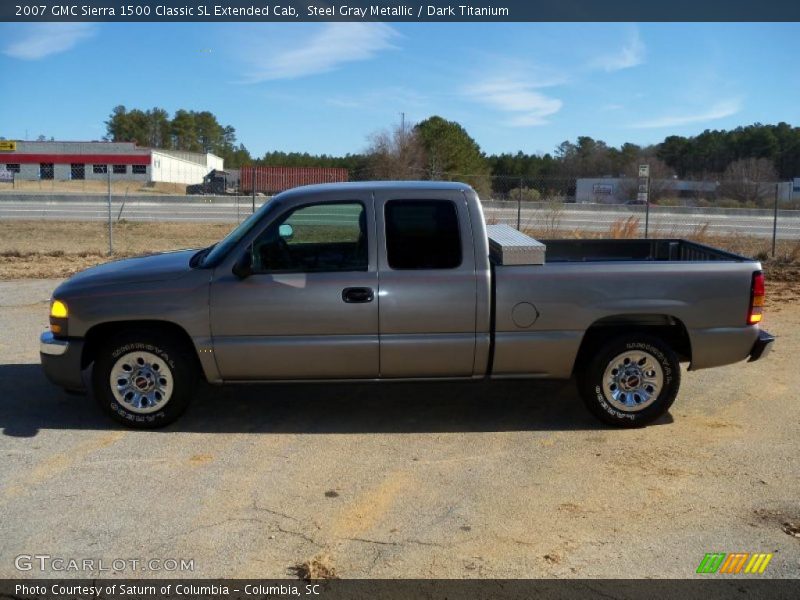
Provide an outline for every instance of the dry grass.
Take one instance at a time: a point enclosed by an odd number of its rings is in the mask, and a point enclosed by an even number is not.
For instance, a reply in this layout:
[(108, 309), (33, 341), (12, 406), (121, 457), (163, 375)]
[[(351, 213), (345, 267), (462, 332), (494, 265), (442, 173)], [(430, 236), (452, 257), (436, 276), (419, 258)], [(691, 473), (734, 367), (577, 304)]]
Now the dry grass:
[[(800, 240), (777, 240), (775, 257), (772, 256), (770, 239), (744, 235), (717, 235), (710, 233), (708, 223), (704, 223), (687, 232), (685, 229), (651, 230), (651, 237), (662, 238), (679, 238), (686, 239), (759, 260), (767, 275), (768, 280), (786, 282), (800, 282)], [(561, 229), (554, 231), (542, 228), (525, 228), (525, 232), (533, 237), (545, 240), (549, 238), (575, 239), (592, 238), (634, 239), (642, 236), (641, 224), (637, 217), (632, 216), (625, 219), (620, 219), (612, 223), (607, 232), (593, 232), (577, 229)]]
[[(77, 194), (108, 194), (108, 182), (104, 180), (73, 180), (69, 181), (49, 180), (36, 180), (32, 181), (22, 180), (16, 180), (13, 184), (7, 183), (0, 184), (0, 194), (7, 193), (30, 192)], [(150, 183), (139, 181), (112, 181), (112, 193), (116, 195), (138, 194), (167, 194), (186, 195), (186, 184), (181, 184), (157, 182)]]
[(800, 240), (796, 240), (789, 248), (786, 254), (786, 258), (788, 262), (795, 263), (800, 262)]
[(561, 221), (564, 215), (564, 202), (550, 201), (543, 205), (542, 210), (536, 211), (527, 218), (525, 222), (521, 224), (520, 229), (527, 231), (537, 231), (540, 237), (549, 238), (553, 238), (562, 230)]
[(115, 252), (113, 256), (108, 256), (108, 232), (106, 223), (98, 222), (15, 221), (0, 221), (0, 279), (45, 278), (56, 278), (67, 277), (90, 266), (115, 259), (168, 250), (205, 247), (220, 240), (233, 228), (234, 224), (120, 222), (115, 224), (113, 232)]
[(292, 567), (290, 570), (301, 579), (308, 581), (312, 580), (329, 579), (337, 579), (339, 578), (330, 558), (328, 555), (318, 555)]
[[(114, 256), (108, 256), (107, 224), (100, 222), (0, 221), (0, 279), (51, 278), (67, 277), (90, 266), (115, 259), (174, 249), (204, 247), (220, 240), (233, 228), (234, 224), (127, 222), (123, 220), (114, 225)], [(722, 236), (710, 234), (707, 226), (698, 226), (690, 234), (658, 231), (654, 232), (655, 237), (681, 237), (761, 260), (770, 280), (792, 282), (800, 281), (800, 240), (781, 240), (777, 243), (775, 259), (771, 255), (771, 240), (742, 235)], [(553, 223), (540, 223), (541, 228), (526, 228), (527, 233), (540, 239), (555, 238), (631, 238), (640, 236), (636, 225), (630, 218), (613, 223), (608, 232), (593, 233), (575, 229), (553, 229)]]
[(630, 216), (625, 219), (618, 219), (613, 222), (609, 228), (608, 237), (615, 239), (624, 239), (638, 237), (640, 219), (634, 216)]

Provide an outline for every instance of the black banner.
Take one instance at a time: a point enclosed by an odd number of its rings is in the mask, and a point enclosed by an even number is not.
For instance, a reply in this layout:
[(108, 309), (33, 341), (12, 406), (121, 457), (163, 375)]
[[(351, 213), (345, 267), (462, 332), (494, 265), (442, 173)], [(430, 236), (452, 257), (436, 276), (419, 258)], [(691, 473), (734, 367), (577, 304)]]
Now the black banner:
[(217, 600), (280, 599), (301, 598), (325, 600), (378, 600), (411, 599), (418, 600), (459, 599), (526, 600), (534, 598), (544, 600), (578, 600), (594, 598), (613, 598), (617, 600), (638, 600), (642, 598), (677, 599), (685, 600), (748, 599), (780, 600), (797, 598), (800, 591), (800, 582), (796, 580), (769, 580), (747, 577), (716, 578), (712, 575), (710, 579), (682, 580), (342, 580), (337, 579), (305, 581), (301, 580), (119, 580), (114, 579), (98, 580), (0, 580), (0, 597), (17, 599), (68, 600), (101, 598), (107, 600), (141, 600), (154, 599), (187, 600), (200, 599)]
[(4, 0), (0, 5), (0, 20), (25, 22), (96, 21), (132, 22), (136, 21), (189, 22), (263, 21), (282, 22), (329, 21), (440, 22), (675, 22), (679, 21), (756, 22), (800, 21), (800, 3), (795, 0), (671, 0), (667, 3), (638, 0), (461, 0), (450, 2), (439, 0), (416, 1), (406, 0), (341, 0), (337, 1), (281, 0), (81, 0), (74, 2), (59, 0)]

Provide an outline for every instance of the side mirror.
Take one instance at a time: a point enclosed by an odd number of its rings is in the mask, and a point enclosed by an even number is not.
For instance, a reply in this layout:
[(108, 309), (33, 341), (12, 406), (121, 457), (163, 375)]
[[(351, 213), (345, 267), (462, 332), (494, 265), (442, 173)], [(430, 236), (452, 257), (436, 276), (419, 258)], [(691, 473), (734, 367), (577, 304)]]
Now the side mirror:
[(293, 236), (293, 229), (292, 225), (284, 223), (279, 226), (279, 237), (286, 239), (291, 239)]
[(248, 251), (234, 264), (232, 271), (234, 275), (240, 279), (244, 279), (252, 275), (252, 251), (248, 247)]

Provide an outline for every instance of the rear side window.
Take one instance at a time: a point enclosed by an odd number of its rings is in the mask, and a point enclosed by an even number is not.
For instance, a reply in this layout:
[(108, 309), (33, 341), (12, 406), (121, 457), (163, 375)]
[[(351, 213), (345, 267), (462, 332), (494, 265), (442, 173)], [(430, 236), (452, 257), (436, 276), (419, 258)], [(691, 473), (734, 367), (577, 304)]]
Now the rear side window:
[(429, 269), (451, 269), (459, 267), (462, 260), (461, 245), (456, 207), (453, 202), (440, 200), (391, 200), (386, 203), (385, 210), (387, 258), (389, 266), (396, 270)]

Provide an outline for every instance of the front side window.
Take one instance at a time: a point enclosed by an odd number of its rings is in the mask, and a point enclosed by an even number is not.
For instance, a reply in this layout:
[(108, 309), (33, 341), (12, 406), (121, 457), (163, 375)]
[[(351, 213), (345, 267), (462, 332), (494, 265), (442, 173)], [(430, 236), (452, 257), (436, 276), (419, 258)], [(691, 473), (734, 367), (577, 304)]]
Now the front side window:
[(273, 222), (254, 242), (252, 248), (252, 265), (254, 273), (301, 272), (309, 273), (322, 272), (366, 271), (368, 266), (367, 225), (365, 207), (357, 202), (309, 205), (297, 208)]
[(50, 180), (54, 179), (54, 163), (40, 163), (40, 178), (43, 179)]
[(116, 174), (126, 174), (127, 172), (127, 165), (122, 164), (117, 164), (113, 165), (113, 173)]
[(461, 245), (456, 207), (453, 202), (440, 200), (391, 200), (386, 203), (385, 208), (387, 260), (390, 268), (397, 270), (432, 269), (456, 269), (462, 262)]
[(6, 170), (10, 172), (16, 173), (20, 173), (21, 168), (19, 163), (7, 163), (6, 166)]
[(103, 164), (94, 164), (93, 167), (93, 173), (96, 174), (106, 174), (107, 172), (107, 165)]

